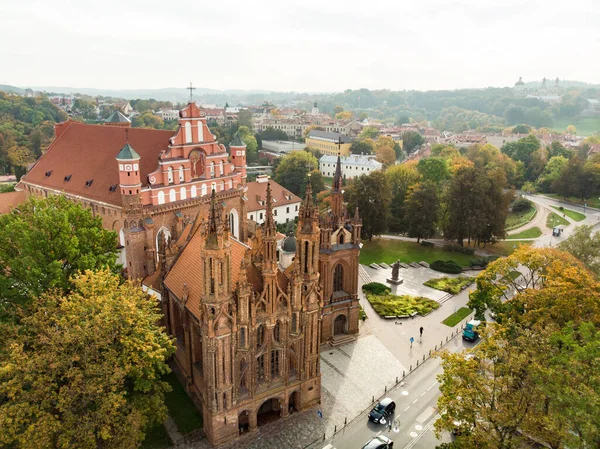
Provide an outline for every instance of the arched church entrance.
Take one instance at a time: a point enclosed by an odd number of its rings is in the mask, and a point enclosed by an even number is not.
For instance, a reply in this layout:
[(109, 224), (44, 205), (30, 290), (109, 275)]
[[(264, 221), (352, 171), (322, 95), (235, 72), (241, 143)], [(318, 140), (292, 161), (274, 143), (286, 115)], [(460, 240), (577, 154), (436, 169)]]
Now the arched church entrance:
[(250, 427), (249, 420), (250, 412), (247, 410), (243, 410), (238, 416), (238, 426), (239, 432), (240, 434), (248, 431)]
[(290, 396), (289, 398), (288, 405), (288, 409), (290, 413), (294, 412), (299, 411), (298, 406), (298, 392), (294, 391)]
[(341, 314), (336, 317), (336, 318), (334, 322), (334, 330), (333, 334), (336, 335), (343, 334), (347, 333), (347, 319), (345, 315)]
[(281, 404), (279, 398), (272, 398), (267, 400), (262, 404), (257, 413), (257, 424), (259, 427), (268, 423), (276, 420), (280, 418), (281, 412)]

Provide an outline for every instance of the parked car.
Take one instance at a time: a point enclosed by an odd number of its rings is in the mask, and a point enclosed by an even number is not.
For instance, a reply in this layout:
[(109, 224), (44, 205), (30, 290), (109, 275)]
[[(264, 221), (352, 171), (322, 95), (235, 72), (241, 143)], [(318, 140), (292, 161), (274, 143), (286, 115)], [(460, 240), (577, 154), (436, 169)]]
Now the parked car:
[(361, 449), (387, 449), (393, 447), (393, 441), (385, 435), (379, 435), (370, 439)]
[(477, 320), (470, 320), (466, 325), (463, 331), (462, 336), (463, 339), (472, 342), (476, 341), (479, 337), (479, 335), (477, 331), (476, 332), (477, 327), (481, 324), (481, 321)]
[(395, 410), (395, 405), (394, 401), (390, 398), (384, 398), (378, 403), (374, 407), (369, 414), (369, 419), (375, 423), (380, 423), (384, 424), (393, 414)]

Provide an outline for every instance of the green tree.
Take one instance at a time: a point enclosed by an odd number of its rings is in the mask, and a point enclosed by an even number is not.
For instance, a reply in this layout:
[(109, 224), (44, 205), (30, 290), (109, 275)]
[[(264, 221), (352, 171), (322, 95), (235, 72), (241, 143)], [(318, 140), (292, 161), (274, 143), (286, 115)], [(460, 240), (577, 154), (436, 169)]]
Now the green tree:
[(370, 139), (362, 139), (364, 140), (358, 139), (360, 140), (355, 140), (352, 144), (350, 148), (351, 153), (354, 154), (371, 154), (373, 151), (373, 147), (370, 142)]
[(159, 117), (155, 115), (150, 111), (145, 112), (136, 116), (132, 120), (132, 126), (135, 127), (145, 128), (160, 129), (164, 129), (164, 121)]
[(262, 140), (269, 140), (267, 141), (276, 140), (287, 140), (290, 138), (289, 137), (283, 130), (275, 129), (271, 127), (268, 127), (265, 129), (260, 133), (259, 133)]
[(113, 272), (118, 272), (120, 268), (116, 263), (117, 249), (117, 234), (103, 229), (101, 217), (92, 217), (90, 209), (85, 209), (62, 196), (58, 195), (44, 199), (30, 198), (10, 214), (0, 215), (0, 261), (0, 266), (5, 267), (0, 272), (0, 317), (9, 315), (13, 317), (16, 312), (15, 304), (29, 304), (32, 299), (51, 289), (66, 292), (70, 288), (69, 278), (79, 271), (109, 267)]
[(353, 214), (357, 206), (363, 223), (362, 232), (362, 237), (371, 240), (373, 236), (379, 235), (387, 230), (387, 226), (391, 196), (390, 188), (384, 173), (380, 171), (376, 171), (366, 175), (361, 176), (355, 179), (347, 189), (345, 195), (348, 205), (348, 212)]
[(252, 134), (250, 130), (247, 126), (240, 126), (237, 131), (246, 146), (247, 162), (254, 162), (258, 161), (258, 143), (256, 138)]
[(162, 423), (167, 415), (163, 394), (171, 388), (159, 378), (170, 371), (166, 362), (175, 349), (173, 343), (158, 323), (161, 318), (154, 300), (131, 282), (120, 284), (120, 278), (105, 270), (97, 272), (87, 271), (74, 277), (70, 294), (64, 296), (58, 292), (47, 293), (35, 301), (35, 311), (10, 332), (7, 352), (0, 361), (0, 445), (17, 448), (120, 448), (127, 449), (138, 446), (143, 439), (145, 430), (154, 424)]
[(423, 183), (418, 183), (410, 187), (405, 202), (405, 210), (408, 227), (408, 237), (417, 237), (417, 243), (422, 238), (429, 238), (435, 235), (437, 222), (439, 214), (439, 207), (438, 188), (435, 182), (427, 180)]
[(367, 139), (367, 138), (371, 139), (375, 139), (378, 137), (379, 133), (378, 129), (372, 126), (365, 126), (359, 136), (359, 139)]
[(405, 199), (410, 187), (417, 183), (421, 180), (421, 175), (413, 165), (405, 164), (399, 164), (388, 168), (385, 172), (386, 178), (391, 189), (392, 197), (390, 208), (389, 230), (393, 232), (403, 233), (407, 232), (408, 227), (405, 210)]
[(541, 146), (539, 140), (533, 135), (531, 134), (515, 142), (507, 142), (500, 150), (514, 160), (522, 162), (524, 164), (525, 172), (525, 177), (527, 181), (535, 181), (543, 169), (545, 162), (541, 156)]
[(420, 160), (417, 165), (417, 170), (425, 181), (431, 181), (437, 184), (439, 184), (451, 178), (450, 168), (447, 160), (440, 157), (428, 157)]
[(238, 124), (241, 128), (241, 126), (245, 126), (249, 128), (250, 129), (252, 129), (252, 113), (250, 109), (243, 109), (238, 112)]
[(302, 151), (296, 151), (287, 154), (281, 159), (275, 171), (274, 180), (295, 194), (303, 198), (306, 190), (306, 185), (309, 173), (311, 173), (312, 190), (315, 195), (319, 192), (324, 189), (324, 183), (322, 177), (317, 169), (318, 165), (318, 161), (310, 152)]
[(565, 157), (561, 156), (553, 156), (548, 162), (545, 167), (543, 172), (538, 179), (536, 183), (538, 190), (542, 192), (550, 192), (555, 181), (560, 177), (561, 173), (568, 163), (568, 161)]
[(514, 134), (529, 134), (531, 130), (531, 127), (527, 125), (523, 124), (521, 124), (514, 127), (511, 132)]
[(424, 140), (420, 133), (413, 131), (407, 131), (403, 133), (402, 138), (403, 143), (402, 148), (407, 154), (413, 153), (418, 147), (424, 143)]
[(598, 276), (600, 276), (600, 232), (594, 232), (592, 227), (588, 225), (583, 225), (576, 228), (568, 238), (559, 244), (559, 248), (570, 253), (582, 262)]
[(552, 186), (553, 190), (558, 194), (566, 198), (570, 196), (576, 196), (580, 198), (584, 201), (597, 187), (594, 182), (594, 178), (591, 172), (586, 169), (585, 162), (576, 155), (572, 155), (565, 167), (561, 171), (559, 176), (554, 182)]
[(549, 147), (548, 148), (548, 158), (551, 158), (557, 156), (561, 156), (567, 159), (572, 155), (571, 151), (567, 150), (561, 142), (557, 141), (553, 141)]

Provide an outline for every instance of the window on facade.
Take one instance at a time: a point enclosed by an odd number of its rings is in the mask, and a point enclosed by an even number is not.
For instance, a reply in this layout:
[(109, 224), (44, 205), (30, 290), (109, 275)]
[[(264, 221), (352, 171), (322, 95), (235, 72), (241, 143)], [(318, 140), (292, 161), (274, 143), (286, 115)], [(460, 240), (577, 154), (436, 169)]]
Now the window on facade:
[(263, 324), (260, 324), (256, 331), (256, 347), (258, 348), (263, 344), (264, 340), (265, 333), (265, 329)]
[(201, 189), (201, 195), (204, 196), (207, 194), (207, 188), (206, 184), (202, 184)]
[(184, 182), (184, 168), (185, 167), (181, 166), (179, 168), (179, 182)]
[(277, 209), (275, 209), (273, 214), (275, 215), (273, 216), (277, 216)]
[(220, 175), (223, 176), (224, 174), (224, 163), (222, 159), (220, 162)]
[(277, 350), (273, 350), (275, 351), (271, 351), (271, 378), (275, 378), (279, 376), (279, 351)]
[(281, 326), (279, 321), (277, 321), (277, 322), (273, 329), (273, 336), (275, 341), (280, 341), (280, 336)]
[(176, 201), (176, 191), (173, 189), (172, 188), (169, 192), (169, 201), (172, 202)]
[(295, 313), (292, 315), (291, 324), (291, 332), (296, 333), (297, 331), (297, 316)]
[(163, 191), (159, 191), (158, 194), (158, 204), (164, 204), (165, 202), (165, 193)]
[(168, 184), (173, 183), (173, 168), (169, 166), (168, 169)]
[(211, 161), (210, 168), (210, 177), (214, 177), (215, 175), (215, 165), (214, 160), (212, 163)]
[(185, 187), (182, 187), (180, 190), (180, 199), (186, 199), (187, 196)]
[(342, 291), (343, 289), (343, 268), (341, 264), (338, 264), (335, 268), (334, 272), (333, 287), (333, 291)]
[(187, 143), (191, 143), (192, 141), (192, 133), (191, 124), (190, 122), (186, 122), (184, 126), (185, 128), (185, 142)]
[(197, 195), (197, 188), (195, 185), (191, 187), (191, 198), (195, 198)]
[(250, 216), (251, 221), (252, 220), (254, 220), (254, 216), (252, 213)]
[(260, 213), (260, 220), (264, 219), (263, 218), (263, 213)]
[(257, 371), (257, 380), (260, 381), (264, 380), (265, 376), (265, 365), (264, 354), (261, 354), (257, 359), (257, 367), (256, 365)]
[(242, 327), (241, 329), (240, 327), (239, 343), (240, 347), (245, 347), (246, 345), (246, 331), (244, 327)]
[(289, 207), (286, 207), (286, 213), (287, 213), (291, 212), (289, 211)]
[(295, 211), (298, 211), (298, 205), (295, 206)]

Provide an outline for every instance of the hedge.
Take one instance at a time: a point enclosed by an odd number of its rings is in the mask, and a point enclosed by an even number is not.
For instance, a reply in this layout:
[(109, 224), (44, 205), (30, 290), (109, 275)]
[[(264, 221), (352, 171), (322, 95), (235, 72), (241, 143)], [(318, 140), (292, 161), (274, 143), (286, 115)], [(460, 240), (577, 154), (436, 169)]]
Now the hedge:
[(432, 242), (426, 241), (424, 240), (420, 242), (420, 245), (424, 247), (428, 247), (430, 248), (434, 247), (434, 243)]
[(455, 261), (451, 260), (445, 261), (438, 260), (430, 264), (430, 268), (440, 272), (454, 274), (462, 273), (462, 269), (460, 265), (458, 265)]
[(391, 293), (391, 288), (383, 284), (376, 282), (372, 282), (370, 283), (364, 284), (362, 287), (363, 291), (374, 294), (375, 295), (383, 295)]
[(445, 245), (444, 244), (444, 249), (448, 251), (461, 253), (463, 254), (470, 255), (474, 255), (475, 251), (475, 249), (458, 245), (454, 245), (449, 244)]

